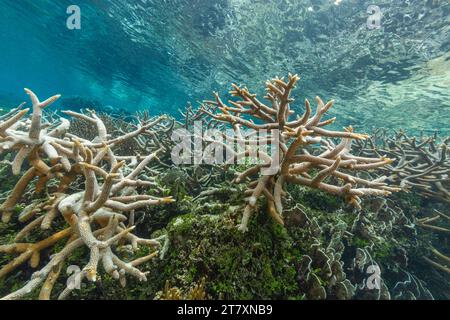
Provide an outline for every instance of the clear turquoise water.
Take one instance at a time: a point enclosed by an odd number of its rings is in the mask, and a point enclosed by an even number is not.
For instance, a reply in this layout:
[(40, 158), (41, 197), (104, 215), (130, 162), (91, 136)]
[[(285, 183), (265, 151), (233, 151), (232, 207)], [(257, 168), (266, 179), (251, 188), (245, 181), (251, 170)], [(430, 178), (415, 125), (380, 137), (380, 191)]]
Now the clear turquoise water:
[[(261, 93), (265, 79), (290, 72), (299, 73), (302, 77), (297, 93), (299, 102), (317, 95), (337, 101), (333, 114), (339, 117), (338, 126), (354, 125), (365, 130), (375, 127), (404, 128), (414, 131), (419, 130), (450, 132), (450, 39), (449, 35), (450, 2), (442, 0), (415, 1), (311, 0), (109, 0), (38, 0), (0, 0), (0, 106), (12, 106), (26, 99), (22, 87), (30, 87), (42, 96), (59, 93), (66, 97), (81, 97), (98, 101), (102, 105), (130, 111), (149, 108), (154, 114), (165, 112), (174, 114), (187, 103), (209, 98), (213, 89), (225, 94), (231, 82), (244, 83), (252, 90)], [(81, 10), (81, 30), (69, 30), (66, 26), (67, 6), (77, 4)], [(366, 22), (370, 15), (366, 10), (370, 4), (378, 5), (382, 13), (379, 29), (369, 29)]]

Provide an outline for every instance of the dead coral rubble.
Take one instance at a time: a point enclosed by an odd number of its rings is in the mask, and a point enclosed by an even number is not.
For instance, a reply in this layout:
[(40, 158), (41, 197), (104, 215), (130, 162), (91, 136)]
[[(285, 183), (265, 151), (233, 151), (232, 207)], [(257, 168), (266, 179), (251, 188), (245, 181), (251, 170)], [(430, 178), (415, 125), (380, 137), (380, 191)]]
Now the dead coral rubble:
[[(242, 150), (226, 150), (232, 154), (229, 164), (237, 159), (257, 157), (261, 162), (238, 174), (234, 181), (238, 183), (248, 180), (247, 201), (239, 229), (246, 232), (249, 218), (256, 209), (258, 198), (265, 196), (269, 215), (283, 225), (283, 210), (282, 199), (285, 192), (283, 188), (286, 183), (297, 184), (319, 189), (328, 193), (344, 197), (350, 203), (356, 207), (360, 207), (360, 197), (368, 195), (387, 195), (398, 189), (388, 186), (382, 179), (368, 180), (356, 176), (353, 172), (366, 171), (390, 164), (392, 160), (383, 156), (371, 157), (358, 157), (351, 154), (352, 140), (365, 140), (367, 135), (354, 133), (350, 126), (343, 131), (334, 131), (323, 128), (334, 122), (335, 118), (325, 120), (321, 119), (333, 105), (333, 100), (325, 103), (317, 96), (317, 111), (312, 112), (309, 101), (305, 99), (305, 113), (300, 117), (293, 118), (295, 114), (294, 103), (291, 93), (300, 77), (290, 74), (287, 80), (276, 78), (266, 82), (267, 93), (265, 98), (270, 104), (265, 104), (247, 90), (234, 84), (230, 94), (239, 99), (225, 104), (216, 92), (214, 101), (204, 101), (201, 111), (219, 122), (230, 124), (234, 131), (234, 137), (230, 138), (244, 146)], [(266, 131), (264, 135), (244, 134), (243, 129)], [(255, 146), (276, 145), (270, 153)], [(338, 144), (333, 144), (332, 138), (341, 139)], [(218, 140), (210, 139), (212, 143), (221, 144)]]
[[(31, 90), (25, 89), (33, 104), (31, 119), (26, 117), (29, 109), (16, 108), (0, 119), (0, 153), (16, 154), (10, 165), (14, 174), (22, 176), (1, 206), (0, 211), (3, 222), (10, 221), (15, 208), (25, 194), (33, 187), (36, 194), (47, 191), (50, 197), (44, 202), (35, 202), (25, 208), (19, 215), (19, 221), (28, 224), (17, 234), (14, 242), (0, 246), (0, 253), (19, 255), (0, 269), (1, 279), (28, 261), (32, 268), (39, 268), (24, 287), (7, 295), (3, 299), (20, 299), (40, 286), (40, 299), (49, 299), (54, 285), (66, 261), (75, 250), (86, 246), (89, 251), (89, 261), (81, 271), (78, 280), (97, 281), (99, 263), (107, 273), (125, 285), (127, 274), (145, 282), (147, 273), (136, 268), (157, 255), (155, 248), (159, 247), (161, 239), (143, 239), (133, 234), (134, 222), (131, 218), (134, 210), (153, 205), (173, 202), (172, 198), (158, 198), (139, 192), (140, 187), (151, 186), (152, 182), (141, 179), (141, 175), (148, 164), (158, 156), (162, 149), (158, 149), (145, 156), (127, 155), (116, 155), (115, 150), (125, 143), (137, 140), (140, 135), (152, 133), (151, 128), (162, 121), (162, 117), (142, 122), (133, 130), (111, 138), (103, 121), (93, 111), (89, 115), (68, 111), (63, 113), (74, 118), (94, 125), (97, 131), (94, 139), (90, 140), (68, 133), (71, 121), (63, 118), (55, 125), (46, 122), (42, 110), (58, 99), (59, 94), (41, 102)], [(119, 258), (117, 249), (128, 244), (135, 250), (141, 245), (150, 247), (152, 252), (148, 255), (128, 262)], [(63, 229), (40, 241), (29, 243), (21, 241), (37, 229), (50, 230), (58, 218), (66, 225)], [(65, 245), (51, 256), (49, 262), (42, 267), (41, 252), (64, 241)], [(68, 286), (59, 297), (64, 298), (73, 290), (73, 286)], [(25, 161), (29, 162), (26, 171), (22, 174)]]

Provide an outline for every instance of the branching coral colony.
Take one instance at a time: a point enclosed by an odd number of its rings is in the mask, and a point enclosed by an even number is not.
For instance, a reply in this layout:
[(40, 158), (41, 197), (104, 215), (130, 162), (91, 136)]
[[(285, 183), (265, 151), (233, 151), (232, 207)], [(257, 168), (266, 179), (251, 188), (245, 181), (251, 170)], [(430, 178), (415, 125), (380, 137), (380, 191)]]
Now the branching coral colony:
[(371, 138), (363, 142), (358, 142), (354, 148), (358, 155), (365, 156), (376, 156), (382, 154), (386, 154), (395, 158), (394, 162), (381, 170), (386, 171), (387, 180), (398, 185), (405, 190), (412, 190), (424, 196), (448, 203), (450, 202), (450, 158), (449, 160), (450, 149), (449, 145), (450, 137), (444, 138), (440, 144), (437, 134), (429, 137), (409, 137), (405, 132), (401, 131), (390, 137), (386, 131), (380, 129), (375, 132)]
[[(89, 261), (80, 274), (80, 279), (96, 280), (100, 262), (105, 271), (125, 286), (127, 274), (142, 281), (146, 281), (146, 273), (141, 271), (137, 267), (157, 255), (155, 250), (163, 239), (144, 239), (132, 234), (134, 222), (126, 215), (136, 209), (152, 205), (172, 202), (172, 198), (159, 198), (138, 193), (139, 188), (152, 185), (151, 181), (141, 180), (140, 174), (147, 166), (162, 150), (161, 148), (144, 157), (132, 155), (116, 155), (114, 150), (124, 143), (134, 141), (139, 137), (151, 132), (151, 128), (159, 125), (163, 118), (151, 119), (136, 126), (135, 130), (115, 137), (110, 136), (103, 121), (93, 112), (88, 115), (69, 111), (65, 114), (94, 125), (97, 129), (97, 135), (92, 141), (67, 133), (71, 122), (63, 117), (58, 124), (52, 126), (44, 121), (43, 109), (58, 99), (59, 94), (41, 102), (31, 90), (25, 89), (32, 102), (32, 114), (30, 119), (25, 117), (30, 109), (17, 108), (0, 118), (0, 153), (10, 153), (16, 156), (10, 164), (14, 174), (20, 174), (26, 160), (29, 166), (5, 201), (0, 207), (2, 221), (6, 223), (10, 220), (16, 206), (34, 183), (34, 193), (41, 193), (46, 189), (49, 195), (45, 203), (39, 202), (29, 205), (19, 214), (19, 221), (27, 224), (15, 237), (14, 243), (0, 246), (0, 252), (19, 255), (0, 270), (0, 279), (6, 276), (20, 266), (28, 261), (33, 269), (40, 266), (40, 255), (43, 250), (65, 241), (65, 245), (51, 256), (47, 264), (33, 274), (30, 281), (22, 288), (8, 295), (3, 299), (19, 299), (41, 285), (40, 299), (49, 299), (54, 285), (65, 262), (77, 248), (85, 246), (90, 251)], [(118, 255), (119, 247), (130, 243), (133, 249), (137, 249), (139, 245), (150, 246), (152, 252), (148, 255), (129, 262), (123, 261)], [(63, 219), (67, 227), (56, 232), (47, 238), (34, 243), (21, 242), (25, 237), (37, 229), (51, 230), (59, 216)], [(61, 293), (60, 298), (66, 297), (71, 291), (73, 286), (69, 286)]]
[[(203, 112), (218, 121), (230, 124), (234, 131), (234, 139), (240, 142), (245, 142), (244, 150), (232, 151), (232, 159), (250, 157), (255, 154), (255, 144), (262, 145), (276, 142), (277, 146), (270, 154), (261, 150), (257, 151), (262, 163), (256, 164), (238, 175), (234, 181), (239, 183), (248, 179), (247, 202), (239, 228), (243, 231), (247, 230), (248, 222), (257, 205), (257, 200), (261, 197), (266, 197), (268, 214), (278, 222), (283, 224), (283, 213), (282, 198), (285, 193), (283, 189), (286, 182), (319, 189), (329, 193), (341, 196), (356, 207), (360, 207), (360, 197), (367, 195), (387, 195), (399, 189), (387, 186), (383, 178), (370, 181), (353, 175), (348, 172), (366, 171), (389, 164), (392, 160), (383, 156), (374, 158), (353, 156), (350, 152), (352, 140), (365, 140), (367, 135), (354, 133), (350, 126), (343, 131), (331, 131), (323, 128), (334, 122), (335, 118), (325, 120), (321, 119), (333, 104), (333, 99), (325, 104), (318, 96), (316, 113), (312, 113), (309, 101), (305, 100), (305, 113), (300, 117), (291, 120), (295, 113), (293, 106), (294, 99), (289, 96), (299, 79), (297, 75), (289, 74), (287, 81), (277, 78), (266, 83), (268, 105), (259, 100), (256, 95), (234, 84), (230, 94), (240, 100), (231, 102), (227, 106), (216, 93), (214, 101), (205, 101), (201, 108)], [(241, 128), (257, 130), (266, 130), (271, 133), (265, 136), (254, 138), (252, 134), (246, 135), (242, 132)], [(333, 143), (332, 138), (342, 139), (339, 144)], [(272, 168), (269, 173), (262, 170), (268, 167)], [(222, 142), (212, 139), (213, 144)]]
[[(368, 157), (386, 154), (394, 157), (396, 161), (378, 170), (385, 175), (387, 181), (397, 184), (405, 191), (412, 191), (424, 198), (428, 198), (446, 204), (450, 203), (450, 170), (449, 149), (450, 136), (440, 139), (436, 133), (431, 136), (410, 137), (403, 130), (390, 135), (387, 129), (378, 128), (368, 140), (355, 142), (354, 153), (359, 156)], [(416, 225), (427, 230), (438, 233), (446, 240), (450, 231), (445, 225), (450, 219), (447, 215), (435, 209), (434, 215), (420, 218), (415, 221)], [(429, 264), (439, 270), (449, 274), (450, 270), (448, 266), (450, 262), (450, 257), (432, 247), (431, 254), (439, 259), (443, 264), (427, 257), (423, 257)], [(434, 225), (437, 223), (443, 223), (443, 225)]]
[[(156, 256), (163, 237), (156, 239), (145, 239), (133, 234), (135, 210), (152, 205), (170, 203), (174, 199), (154, 197), (143, 193), (144, 188), (156, 187), (152, 176), (159, 171), (151, 163), (167, 168), (168, 150), (162, 145), (170, 145), (169, 136), (176, 123), (164, 123), (164, 117), (152, 118), (145, 114), (140, 115), (135, 123), (123, 123), (111, 126), (106, 119), (92, 111), (81, 113), (65, 111), (67, 118), (43, 117), (43, 109), (58, 99), (59, 94), (41, 102), (33, 92), (25, 89), (32, 101), (32, 116), (26, 117), (30, 110), (19, 107), (0, 117), (0, 154), (7, 155), (2, 163), (8, 163), (15, 175), (21, 174), (21, 178), (0, 206), (0, 215), (4, 223), (9, 222), (21, 203), (30, 204), (19, 213), (18, 221), (27, 225), (16, 234), (13, 244), (0, 245), (0, 253), (17, 256), (0, 269), (0, 279), (6, 277), (19, 267), (28, 262), (32, 268), (39, 268), (24, 287), (8, 295), (3, 299), (18, 299), (40, 288), (39, 299), (49, 299), (61, 271), (78, 249), (88, 248), (89, 258), (77, 280), (97, 281), (99, 264), (107, 273), (125, 286), (127, 274), (146, 281), (146, 273), (136, 268)], [(362, 195), (385, 196), (398, 189), (387, 185), (385, 176), (373, 179), (364, 173), (385, 167), (387, 172), (394, 170), (393, 160), (386, 158), (384, 154), (398, 157), (398, 153), (362, 153), (357, 156), (351, 153), (353, 140), (359, 141), (360, 150), (365, 148), (368, 135), (354, 133), (351, 127), (340, 132), (324, 129), (336, 119), (321, 120), (333, 104), (333, 100), (325, 104), (318, 96), (316, 112), (312, 112), (309, 101), (305, 99), (305, 112), (296, 118), (291, 93), (299, 79), (298, 75), (289, 75), (287, 81), (277, 78), (267, 82), (266, 105), (245, 88), (234, 85), (231, 95), (239, 99), (225, 104), (216, 93), (214, 101), (205, 101), (199, 110), (187, 109), (183, 126), (189, 128), (196, 120), (207, 120), (205, 128), (220, 128), (230, 125), (234, 133), (233, 137), (224, 132), (222, 137), (244, 149), (235, 150), (221, 140), (206, 136), (207, 141), (221, 145), (227, 149), (227, 166), (239, 160), (251, 160), (257, 155), (260, 161), (244, 170), (237, 167), (236, 183), (247, 182), (246, 199), (240, 230), (247, 231), (250, 217), (257, 209), (260, 198), (265, 198), (269, 215), (277, 222), (283, 224), (283, 198), (286, 194), (286, 184), (297, 184), (340, 196), (355, 207), (360, 208)], [(119, 257), (122, 248), (136, 250), (139, 245), (150, 247), (149, 255), (127, 262)], [(66, 298), (76, 286), (70, 285), (59, 294), (59, 298)], [(43, 261), (48, 249), (54, 250), (47, 263)], [(258, 134), (248, 133), (245, 129), (255, 129)], [(429, 226), (430, 220), (422, 220), (424, 225)], [(431, 179), (426, 173), (420, 179)], [(269, 151), (263, 148), (270, 145), (273, 149)], [(30, 241), (40, 237), (44, 240)]]

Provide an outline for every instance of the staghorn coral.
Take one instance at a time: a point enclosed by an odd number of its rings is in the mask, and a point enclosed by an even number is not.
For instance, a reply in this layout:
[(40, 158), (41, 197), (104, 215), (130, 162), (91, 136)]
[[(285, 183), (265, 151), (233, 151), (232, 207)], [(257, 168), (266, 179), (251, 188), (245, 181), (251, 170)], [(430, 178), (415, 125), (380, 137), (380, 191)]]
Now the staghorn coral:
[(150, 128), (126, 141), (128, 142), (119, 144), (114, 150), (118, 160), (126, 160), (134, 164), (144, 159), (146, 154), (157, 151), (158, 155), (151, 163), (145, 166), (142, 175), (147, 181), (153, 181), (154, 186), (156, 186), (153, 176), (161, 168), (166, 168), (170, 167), (170, 150), (173, 142), (169, 138), (175, 124), (175, 119), (165, 115), (160, 117), (152, 117), (146, 112), (139, 112), (129, 121), (104, 113), (98, 114), (91, 110), (87, 109), (78, 113), (71, 111), (63, 111), (63, 113), (73, 116), (68, 136), (78, 136), (89, 137), (92, 141), (97, 135), (96, 122), (91, 119), (91, 115), (95, 114), (103, 123), (108, 133), (109, 139), (114, 139), (124, 135), (128, 132), (135, 130), (150, 123)]
[[(354, 151), (360, 156), (375, 156), (386, 154), (395, 158), (394, 162), (383, 168), (379, 168), (378, 176), (384, 174), (387, 180), (399, 185), (405, 191), (411, 190), (423, 199), (433, 199), (445, 204), (450, 202), (450, 163), (448, 159), (449, 149), (448, 145), (450, 138), (440, 139), (437, 133), (431, 136), (424, 136), (423, 132), (419, 137), (410, 137), (403, 131), (396, 132), (392, 135), (385, 129), (377, 129), (371, 138), (364, 141), (358, 141), (354, 146)], [(435, 209), (432, 216), (418, 217), (414, 219), (415, 225), (425, 230), (438, 234), (444, 241), (448, 241), (449, 230), (448, 226), (449, 216)], [(450, 273), (449, 265), (450, 259), (447, 254), (431, 245), (428, 255), (433, 257), (422, 256), (423, 260), (434, 268), (446, 274)], [(407, 283), (415, 283), (410, 279)]]
[[(19, 174), (26, 159), (29, 167), (0, 207), (3, 222), (9, 222), (15, 207), (35, 178), (34, 191), (39, 193), (46, 189), (49, 194), (48, 200), (33, 202), (23, 210), (19, 216), (19, 221), (28, 224), (16, 235), (14, 243), (0, 245), (0, 253), (19, 255), (0, 269), (0, 278), (5, 277), (24, 263), (29, 262), (32, 268), (39, 268), (25, 286), (3, 298), (6, 299), (20, 299), (41, 285), (40, 299), (49, 299), (54, 285), (57, 280), (65, 262), (76, 249), (87, 246), (89, 253), (89, 261), (79, 274), (79, 282), (86, 278), (90, 281), (96, 281), (98, 274), (98, 265), (101, 263), (105, 271), (125, 287), (127, 274), (146, 282), (146, 272), (140, 271), (137, 267), (155, 257), (158, 253), (153, 250), (159, 246), (164, 237), (157, 239), (145, 239), (133, 234), (134, 225), (133, 212), (137, 209), (153, 205), (174, 202), (170, 197), (159, 198), (139, 193), (139, 187), (152, 186), (152, 182), (140, 179), (142, 171), (149, 163), (156, 158), (161, 149), (137, 160), (135, 155), (123, 156), (116, 156), (115, 151), (120, 145), (144, 133), (161, 121), (162, 117), (155, 120), (139, 124), (134, 130), (115, 137), (110, 137), (103, 121), (93, 112), (89, 115), (67, 111), (67, 115), (94, 124), (97, 130), (96, 138), (90, 140), (67, 133), (71, 122), (63, 117), (55, 127), (51, 128), (44, 124), (42, 110), (60, 97), (58, 95), (41, 102), (31, 90), (25, 89), (33, 104), (33, 113), (30, 120), (22, 120), (29, 110), (17, 108), (1, 118), (0, 126), (0, 152), (5, 153), (16, 152), (14, 159), (10, 164), (14, 174)], [(150, 247), (153, 251), (149, 255), (127, 262), (118, 257), (118, 253), (128, 242), (135, 251), (140, 245)], [(50, 231), (58, 218), (64, 227), (42, 240), (34, 242), (20, 242), (38, 229)], [(64, 241), (65, 245), (50, 257), (50, 261), (41, 267), (41, 255), (44, 250), (54, 247)], [(64, 298), (75, 288), (69, 285), (58, 297)], [(77, 190), (73, 182), (82, 179), (82, 190)], [(51, 183), (57, 184), (55, 190), (51, 190)]]
[[(112, 117), (87, 110), (80, 113), (66, 112), (70, 127), (56, 139), (47, 138), (58, 153), (53, 174), (39, 185), (40, 195), (35, 192), (40, 175), (35, 176), (25, 187), (20, 197), (12, 206), (11, 215), (18, 214), (18, 221), (27, 225), (15, 235), (14, 243), (1, 247), (3, 261), (18, 263), (8, 274), (8, 281), (14, 281), (13, 271), (29, 262), (41, 270), (34, 274), (30, 283), (10, 298), (23, 297), (32, 288), (40, 289), (40, 299), (47, 299), (60, 288), (58, 280), (63, 277), (65, 264), (80, 263), (79, 252), (87, 253), (88, 264), (81, 270), (80, 277), (98, 281), (72, 296), (98, 298), (102, 290), (104, 298), (144, 298), (153, 297), (167, 299), (241, 298), (344, 299), (354, 298), (375, 299), (427, 297), (428, 278), (423, 283), (407, 263), (415, 258), (402, 240), (412, 232), (411, 246), (422, 246), (416, 237), (411, 211), (395, 208), (395, 201), (385, 198), (383, 193), (365, 200), (358, 215), (341, 209), (341, 201), (326, 190), (303, 184), (286, 184), (287, 195), (283, 196), (283, 218), (288, 228), (273, 223), (264, 214), (250, 221), (253, 233), (243, 234), (234, 227), (241, 214), (241, 205), (244, 200), (244, 184), (231, 185), (232, 169), (225, 172), (218, 166), (202, 167), (198, 166), (174, 167), (168, 170), (164, 147), (170, 146), (170, 131), (180, 123), (160, 120), (156, 123), (146, 114), (138, 114), (136, 121), (121, 123)], [(136, 200), (171, 202), (168, 198), (147, 197), (147, 187), (163, 190), (164, 194), (175, 194), (180, 201), (164, 208), (145, 209), (147, 221), (139, 226), (138, 234), (148, 234), (157, 230), (152, 239), (145, 241), (131, 234), (130, 228), (137, 224), (133, 216), (143, 217), (144, 207), (127, 211)], [(316, 157), (340, 145), (339, 138), (322, 138), (321, 144), (307, 144), (296, 150)], [(365, 286), (368, 266), (380, 265), (383, 276), (380, 290), (369, 290)], [(149, 283), (144, 286), (122, 289), (128, 269), (122, 268), (124, 263), (135, 268), (130, 272), (138, 280), (147, 278)], [(155, 249), (162, 240), (161, 234), (171, 238), (164, 245), (165, 258), (150, 260), (147, 268), (154, 270), (150, 275), (136, 267), (159, 254)], [(394, 269), (410, 267), (407, 274), (415, 280), (394, 285), (390, 276), (399, 270), (388, 270), (391, 265)], [(111, 276), (104, 277), (93, 267), (97, 259), (106, 268), (103, 261), (112, 258), (109, 248), (114, 256), (115, 268), (106, 270)], [(43, 136), (61, 123), (54, 113), (42, 118)], [(4, 149), (7, 158), (0, 163), (0, 170), (9, 170), (17, 149)], [(131, 180), (133, 185), (112, 190), (139, 167), (141, 171)], [(82, 238), (80, 231), (89, 224), (95, 241), (88, 247), (90, 236)], [(37, 143), (37, 154), (48, 166), (49, 158)], [(130, 243), (139, 244), (148, 244), (151, 250), (135, 251)], [(28, 132), (30, 121), (24, 120), (14, 130)], [(448, 221), (442, 218), (430, 220), (426, 218), (415, 220), (417, 226), (435, 221)], [(30, 154), (22, 165), (26, 170), (36, 164)], [(212, 111), (218, 107), (215, 100), (204, 115), (214, 119)], [(326, 167), (312, 166), (308, 174), (312, 177)], [(339, 176), (325, 179), (329, 185), (338, 185)], [(58, 296), (65, 299), (73, 290), (68, 287)], [(103, 206), (93, 213), (89, 208), (103, 201)], [(17, 109), (1, 120), (0, 125), (21, 109)], [(176, 218), (164, 229), (168, 221), (183, 212), (189, 214)], [(112, 182), (111, 191), (106, 199), (101, 199)], [(357, 170), (366, 179), (372, 172)], [(130, 138), (128, 133), (139, 131), (141, 127), (148, 127)], [(240, 175), (245, 165), (233, 167)], [(211, 127), (217, 127), (226, 122), (216, 121)], [(157, 213), (164, 218), (155, 225)], [(285, 143), (288, 148), (295, 138), (290, 138)], [(346, 174), (351, 166), (338, 169)], [(435, 255), (438, 260), (442, 266), (447, 262)], [(88, 215), (88, 223), (78, 223)], [(91, 193), (92, 185), (96, 185), (97, 192)], [(24, 266), (21, 270), (27, 273), (30, 268)], [(80, 127), (72, 131), (74, 122)], [(71, 245), (74, 241), (78, 241), (75, 249)], [(295, 192), (304, 194), (300, 199)], [(115, 226), (117, 231), (108, 234)], [(135, 259), (143, 253), (146, 257)], [(178, 286), (170, 288), (171, 282)], [(313, 132), (309, 137), (317, 138)], [(413, 289), (412, 284), (421, 286)], [(108, 249), (102, 248), (108, 242)], [(159, 174), (162, 165), (165, 169)]]
[[(286, 183), (297, 184), (319, 189), (329, 193), (343, 197), (355, 207), (360, 208), (360, 197), (368, 195), (387, 195), (398, 189), (387, 186), (383, 179), (365, 180), (347, 172), (367, 171), (391, 163), (391, 159), (384, 157), (371, 158), (354, 156), (350, 153), (352, 140), (365, 140), (367, 135), (354, 133), (350, 126), (341, 132), (324, 129), (324, 127), (334, 122), (335, 118), (325, 120), (321, 119), (333, 104), (333, 99), (325, 104), (318, 96), (316, 99), (318, 104), (315, 114), (312, 113), (309, 101), (305, 100), (305, 111), (302, 116), (292, 119), (295, 113), (291, 93), (299, 79), (297, 75), (289, 75), (287, 81), (277, 78), (266, 83), (267, 94), (265, 98), (269, 101), (270, 105), (264, 103), (246, 89), (233, 84), (232, 96), (239, 98), (239, 101), (229, 101), (230, 105), (226, 105), (216, 92), (214, 101), (205, 101), (200, 110), (215, 120), (231, 125), (234, 131), (234, 137), (224, 136), (228, 141), (238, 142), (242, 147), (240, 151), (231, 150), (225, 146), (230, 155), (227, 164), (234, 163), (237, 159), (258, 157), (260, 162), (239, 173), (234, 181), (240, 183), (249, 179), (248, 188), (245, 193), (248, 197), (239, 229), (243, 231), (247, 230), (248, 221), (257, 206), (257, 200), (262, 196), (266, 197), (268, 214), (278, 222), (283, 224), (283, 209), (282, 198), (285, 193), (283, 189)], [(257, 130), (265, 133), (255, 136), (254, 132), (245, 135), (243, 129)], [(213, 144), (224, 146), (223, 142), (208, 137), (205, 139)], [(271, 153), (265, 152), (262, 147), (272, 145)], [(340, 144), (334, 144), (330, 138), (341, 138)]]
[(393, 157), (396, 160), (380, 169), (386, 176), (386, 180), (398, 185), (405, 190), (413, 190), (426, 198), (432, 198), (444, 202), (450, 203), (450, 162), (449, 157), (450, 149), (448, 145), (450, 141), (448, 137), (440, 141), (437, 134), (427, 137), (422, 135), (418, 138), (409, 136), (403, 131), (397, 132), (392, 136), (385, 130), (377, 130), (370, 139), (363, 141), (359, 141), (354, 145), (354, 149), (359, 156), (368, 157), (386, 155)]
[[(60, 96), (56, 95), (42, 102), (41, 103), (37, 97), (31, 90), (25, 89), (26, 92), (30, 97), (33, 107), (31, 119), (22, 122), (22, 118), (28, 113), (29, 109), (22, 109), (23, 104), (17, 108), (12, 110), (4, 116), (0, 123), (0, 154), (13, 152), (17, 152), (11, 164), (12, 173), (17, 176), (21, 171), (24, 161), (28, 160), (30, 167), (22, 176), (7, 199), (0, 207), (0, 211), (3, 223), (9, 222), (12, 213), (15, 205), (27, 186), (35, 177), (39, 177), (36, 187), (36, 192), (41, 192), (44, 186), (58, 171), (62, 169), (62, 165), (57, 152), (51, 143), (62, 136), (69, 126), (69, 122), (65, 119), (61, 119), (61, 123), (49, 132), (47, 127), (42, 125), (42, 115), (43, 109), (57, 100)], [(41, 154), (44, 154), (49, 160), (49, 165), (42, 160)]]
[[(448, 236), (450, 233), (449, 225), (450, 217), (447, 215), (437, 210), (434, 210), (434, 215), (421, 218), (416, 220), (416, 225), (432, 232), (441, 234), (448, 242)], [(447, 274), (450, 274), (450, 257), (436, 248), (431, 246), (430, 250), (432, 255), (437, 258), (439, 262), (434, 259), (424, 256), (423, 259), (430, 265), (438, 270)], [(437, 223), (441, 223), (443, 225), (434, 225)]]

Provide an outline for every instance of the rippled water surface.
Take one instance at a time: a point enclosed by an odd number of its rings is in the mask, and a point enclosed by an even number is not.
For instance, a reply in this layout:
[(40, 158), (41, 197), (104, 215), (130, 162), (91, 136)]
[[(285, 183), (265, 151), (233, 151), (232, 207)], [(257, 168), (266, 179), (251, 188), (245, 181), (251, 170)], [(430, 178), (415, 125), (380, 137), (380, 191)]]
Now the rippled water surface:
[[(377, 127), (435, 130), (450, 133), (450, 36), (450, 2), (443, 0), (425, 1), (299, 0), (72, 0), (0, 0), (0, 105), (11, 106), (25, 99), (22, 88), (28, 86), (43, 96), (59, 92), (66, 97), (79, 96), (99, 101), (103, 105), (129, 110), (150, 108), (153, 113), (169, 112), (174, 114), (187, 103), (209, 98), (214, 90), (225, 93), (232, 82), (245, 84), (253, 91), (261, 93), (265, 79), (290, 72), (299, 73), (302, 77), (297, 93), (300, 108), (305, 97), (312, 98), (316, 95), (337, 100), (333, 113), (339, 117), (338, 126), (353, 125), (367, 130)], [(70, 30), (66, 27), (67, 7), (74, 4), (81, 8), (81, 30)], [(369, 4), (378, 6), (382, 13), (378, 29), (370, 29), (367, 25), (375, 11), (368, 11)]]

